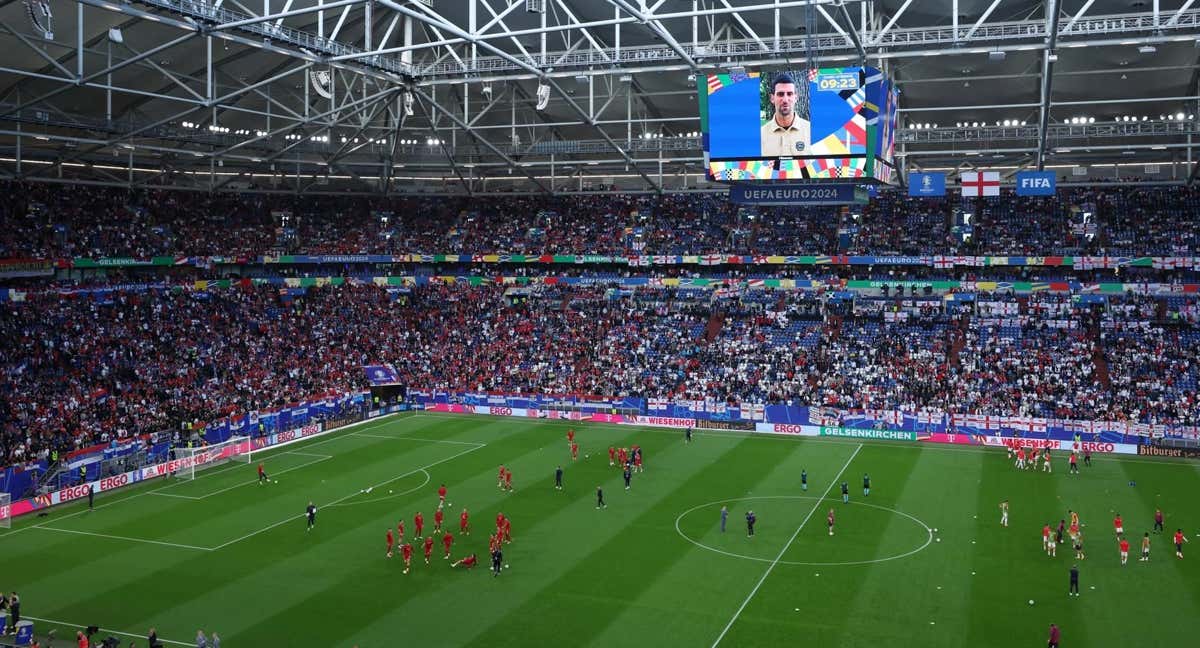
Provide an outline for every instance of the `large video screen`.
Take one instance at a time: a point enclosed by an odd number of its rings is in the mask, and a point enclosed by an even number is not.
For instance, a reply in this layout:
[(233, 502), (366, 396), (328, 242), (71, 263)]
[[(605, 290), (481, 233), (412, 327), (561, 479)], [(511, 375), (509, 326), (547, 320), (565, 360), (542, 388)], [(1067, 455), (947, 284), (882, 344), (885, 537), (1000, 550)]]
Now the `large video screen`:
[(796, 180), (830, 180), (891, 183), (895, 176), (893, 164), (899, 96), (893, 83), (877, 69), (866, 67), (814, 69), (813, 71), (780, 69), (757, 72), (714, 73), (697, 76), (707, 173), (715, 181)]

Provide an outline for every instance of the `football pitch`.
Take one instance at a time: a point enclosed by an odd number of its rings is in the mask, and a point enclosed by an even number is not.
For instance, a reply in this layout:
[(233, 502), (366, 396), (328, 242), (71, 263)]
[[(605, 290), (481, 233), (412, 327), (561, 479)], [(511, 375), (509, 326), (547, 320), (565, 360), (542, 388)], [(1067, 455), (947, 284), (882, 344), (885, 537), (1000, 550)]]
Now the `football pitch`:
[[(682, 431), (503, 418), (403, 413), (333, 432), (315, 440), (260, 453), (273, 484), (257, 486), (254, 464), (231, 463), (200, 471), (194, 481), (160, 480), (97, 497), (94, 512), (84, 503), (53, 509), (47, 517), (21, 519), (0, 536), (0, 587), (21, 593), (23, 617), (36, 619), (39, 635), (55, 627), (61, 639), (90, 624), (141, 641), (151, 626), (171, 645), (195, 645), (196, 630), (220, 633), (224, 646), (627, 646), (1025, 646), (1044, 645), (1050, 622), (1061, 626), (1064, 646), (1181, 646), (1200, 637), (1200, 464), (1151, 459), (1098, 457), (1076, 477), (1067, 474), (1066, 454), (1056, 455), (1053, 474), (1015, 470), (1003, 450), (698, 431), (687, 445)], [(402, 518), (411, 540), (414, 514), (422, 511), (429, 533), (443, 482), (449, 490), (446, 525), (456, 536), (451, 555), (479, 554), (479, 567), (452, 569), (437, 542), (430, 566), (416, 546), (411, 573), (404, 575), (401, 557), (385, 558), (384, 534)], [(1068, 508), (1080, 513), (1087, 557), (1079, 563), (1082, 596), (1068, 598), (1068, 569), (1077, 562), (1067, 545), (1052, 559), (1041, 548), (1041, 526), (1067, 517)], [(513, 543), (503, 546), (507, 570), (493, 578), (486, 544), (499, 511), (512, 520)], [(645, 467), (626, 491), (619, 468), (609, 466), (607, 449), (637, 445), (644, 449)], [(1138, 561), (1141, 535), (1152, 528), (1155, 508), (1165, 511), (1167, 534), (1154, 535), (1150, 562)], [(1111, 520), (1119, 511), (1132, 546), (1129, 563), (1121, 567)], [(497, 469), (502, 464), (514, 471), (514, 493), (497, 489)], [(1179, 561), (1169, 537), (1179, 526), (1191, 539)], [(307, 532), (303, 512), (310, 500), (318, 507), (316, 528)], [(565, 436), (574, 427), (581, 455), (572, 463)], [(459, 512), (469, 508), (472, 532), (458, 536)], [(1011, 503), (1010, 527), (999, 526), (999, 502)], [(552, 487), (557, 465), (564, 467), (565, 491)], [(747, 537), (746, 511), (758, 516), (754, 537)], [(607, 509), (596, 509), (596, 486), (603, 486)], [(836, 513), (835, 535), (828, 535), (825, 516)], [(728, 527), (720, 530), (720, 507), (728, 507)], [(863, 497), (863, 474), (870, 474), (872, 493)], [(849, 484), (850, 503), (841, 500), (841, 482)]]

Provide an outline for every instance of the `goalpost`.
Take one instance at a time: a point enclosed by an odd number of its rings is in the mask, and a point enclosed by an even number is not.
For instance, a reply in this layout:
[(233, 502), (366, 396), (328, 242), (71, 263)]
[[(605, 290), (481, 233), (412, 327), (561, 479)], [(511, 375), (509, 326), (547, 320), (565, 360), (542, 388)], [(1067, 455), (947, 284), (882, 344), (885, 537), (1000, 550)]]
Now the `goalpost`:
[(11, 494), (7, 493), (0, 493), (0, 528), (11, 529)]
[(250, 453), (249, 436), (234, 436), (227, 440), (219, 443), (197, 448), (176, 448), (177, 459), (182, 464), (175, 473), (176, 477), (186, 480), (195, 479), (197, 471), (202, 470), (231, 461), (248, 462)]

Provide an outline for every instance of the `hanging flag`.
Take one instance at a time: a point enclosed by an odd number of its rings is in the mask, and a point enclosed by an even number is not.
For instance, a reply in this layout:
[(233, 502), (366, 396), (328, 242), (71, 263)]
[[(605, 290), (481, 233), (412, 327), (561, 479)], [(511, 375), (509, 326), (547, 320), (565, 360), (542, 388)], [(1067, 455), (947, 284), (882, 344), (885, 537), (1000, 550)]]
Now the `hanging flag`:
[(960, 181), (962, 197), (999, 196), (1000, 190), (1000, 182), (999, 171), (985, 171), (981, 172), (961, 172)]
[(910, 173), (908, 180), (908, 195), (918, 197), (928, 197), (941, 196), (945, 195), (946, 178), (945, 173)]
[(389, 365), (366, 365), (362, 367), (368, 379), (372, 385), (387, 385), (399, 383), (399, 377), (395, 369)]

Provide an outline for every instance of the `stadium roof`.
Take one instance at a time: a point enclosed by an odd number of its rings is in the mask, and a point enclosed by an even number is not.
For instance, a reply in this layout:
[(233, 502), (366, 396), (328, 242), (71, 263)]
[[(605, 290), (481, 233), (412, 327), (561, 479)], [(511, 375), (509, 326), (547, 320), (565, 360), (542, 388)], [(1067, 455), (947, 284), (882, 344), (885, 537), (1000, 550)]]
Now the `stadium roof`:
[[(115, 184), (320, 191), (571, 191), (608, 183), (640, 191), (702, 187), (698, 111), (690, 74), (737, 67), (803, 66), (809, 51), (822, 66), (856, 64), (862, 55), (897, 79), (902, 92), (901, 153), (908, 168), (999, 167), (1010, 171), (1042, 162), (1055, 170), (1088, 165), (1093, 175), (1142, 175), (1146, 164), (1160, 164), (1158, 178), (1183, 180), (1193, 174), (1200, 47), (1200, 11), (1191, 0), (1072, 0), (1048, 3), (1019, 0), (592, 0), (262, 0), (261, 5), (247, 0), (0, 0), (0, 176), (39, 180), (69, 179)], [(550, 93), (544, 109), (537, 109), (539, 85)]]

